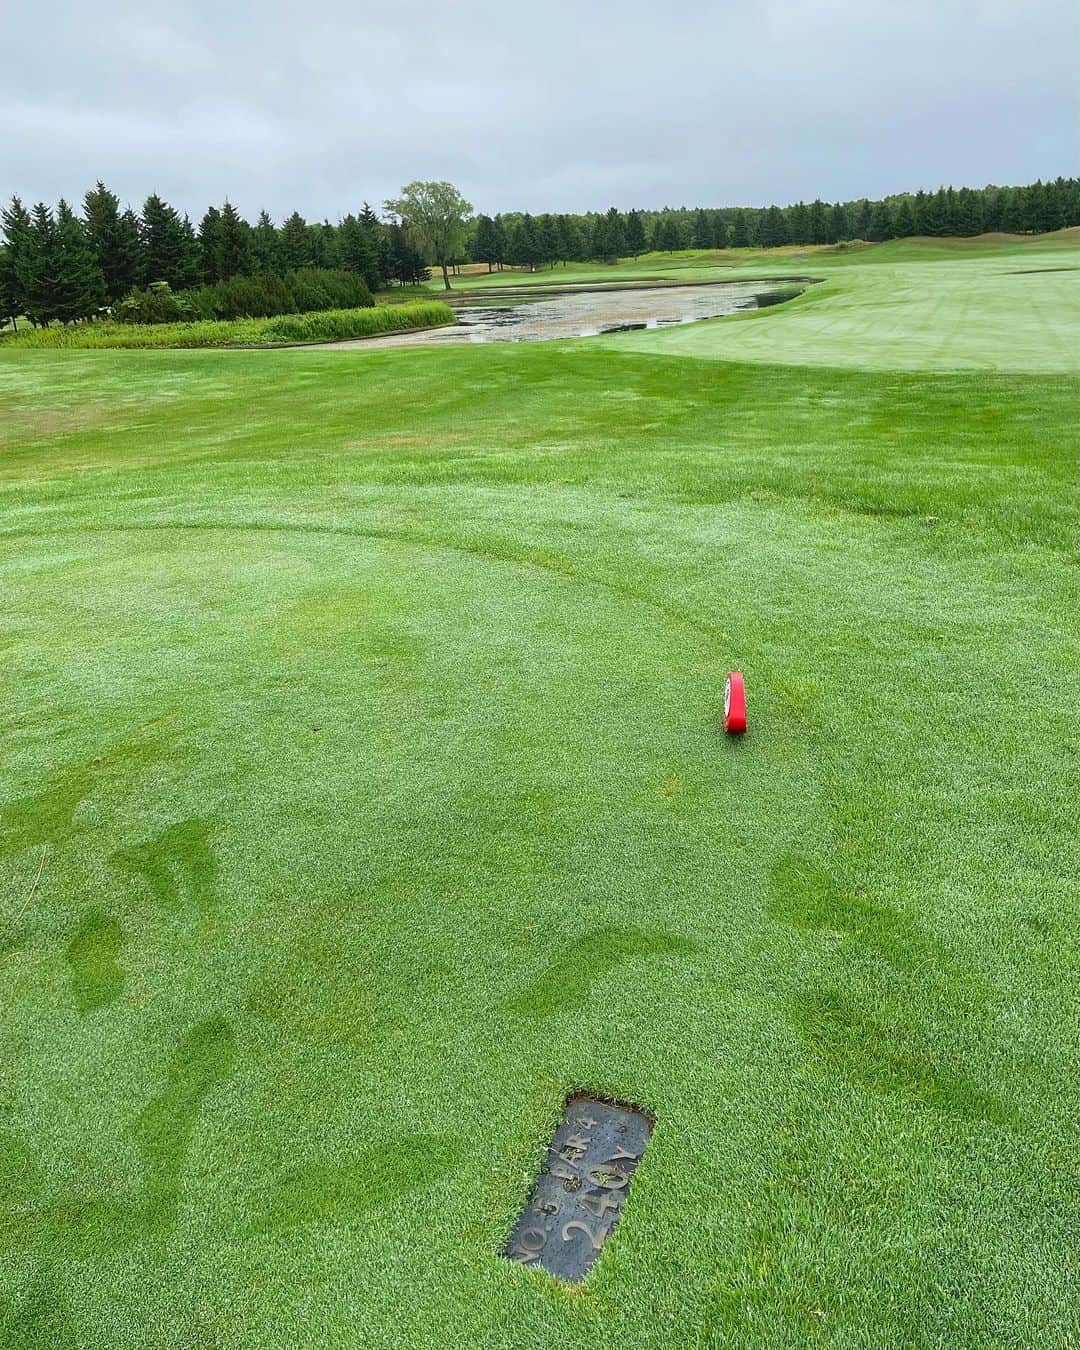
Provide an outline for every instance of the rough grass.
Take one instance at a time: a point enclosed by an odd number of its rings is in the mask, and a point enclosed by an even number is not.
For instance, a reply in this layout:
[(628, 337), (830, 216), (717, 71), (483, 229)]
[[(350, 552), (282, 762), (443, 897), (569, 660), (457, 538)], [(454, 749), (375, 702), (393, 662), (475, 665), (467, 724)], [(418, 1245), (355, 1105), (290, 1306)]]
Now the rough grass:
[[(3, 589), (0, 824), (1, 1338), (21, 1346), (882, 1346), (1069, 1346), (1075, 1329), (1076, 609), (1074, 472), (1078, 383), (1066, 374), (1014, 372), (1003, 340), (992, 371), (853, 369), (841, 334), (842, 367), (701, 359), (589, 342), (393, 352), (0, 352), (0, 585)], [(658, 1120), (619, 1228), (582, 1289), (561, 1286), (498, 1256), (565, 1096), (577, 1087), (641, 1102)], [(724, 671), (747, 673), (751, 731), (736, 745), (717, 730)], [(797, 323), (797, 307), (739, 325)]]
[(454, 312), (441, 301), (425, 300), (411, 303), (346, 310), (333, 310), (256, 319), (204, 321), (155, 325), (128, 325), (108, 321), (34, 329), (26, 325), (15, 332), (0, 334), (0, 347), (84, 349), (203, 348), (311, 343), (362, 338), (399, 330), (435, 327), (454, 322)]

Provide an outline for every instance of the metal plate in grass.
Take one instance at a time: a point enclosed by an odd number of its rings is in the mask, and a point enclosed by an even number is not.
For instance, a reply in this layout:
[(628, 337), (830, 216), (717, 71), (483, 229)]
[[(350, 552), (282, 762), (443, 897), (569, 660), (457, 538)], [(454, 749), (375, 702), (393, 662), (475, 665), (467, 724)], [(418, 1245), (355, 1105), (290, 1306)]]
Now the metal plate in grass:
[(650, 1137), (653, 1123), (640, 1109), (579, 1094), (569, 1099), (530, 1197), (513, 1230), (505, 1253), (511, 1260), (540, 1266), (556, 1277), (575, 1282), (582, 1279), (594, 1263), (621, 1215), (631, 1180)]

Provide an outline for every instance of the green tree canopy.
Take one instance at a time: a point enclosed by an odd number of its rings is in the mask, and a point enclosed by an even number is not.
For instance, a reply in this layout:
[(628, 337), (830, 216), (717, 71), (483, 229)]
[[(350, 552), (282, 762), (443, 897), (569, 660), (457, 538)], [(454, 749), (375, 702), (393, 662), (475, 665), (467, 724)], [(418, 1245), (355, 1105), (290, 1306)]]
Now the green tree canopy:
[(403, 186), (399, 198), (386, 201), (386, 210), (401, 221), (418, 246), (429, 253), (442, 272), (445, 290), (451, 290), (447, 264), (463, 253), (467, 220), (474, 208), (451, 183), (443, 181), (417, 181)]

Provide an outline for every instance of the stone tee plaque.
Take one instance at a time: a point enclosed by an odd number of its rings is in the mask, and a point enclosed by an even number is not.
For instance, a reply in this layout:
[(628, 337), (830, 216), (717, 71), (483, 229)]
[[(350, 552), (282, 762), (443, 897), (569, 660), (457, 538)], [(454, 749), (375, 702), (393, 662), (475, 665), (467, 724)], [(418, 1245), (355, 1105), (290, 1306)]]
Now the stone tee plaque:
[(653, 1130), (651, 1121), (640, 1109), (580, 1095), (570, 1098), (552, 1140), (533, 1191), (512, 1232), (506, 1251), (508, 1259), (542, 1267), (557, 1278), (575, 1282), (582, 1279), (597, 1259), (605, 1241), (619, 1220), (632, 1177)]

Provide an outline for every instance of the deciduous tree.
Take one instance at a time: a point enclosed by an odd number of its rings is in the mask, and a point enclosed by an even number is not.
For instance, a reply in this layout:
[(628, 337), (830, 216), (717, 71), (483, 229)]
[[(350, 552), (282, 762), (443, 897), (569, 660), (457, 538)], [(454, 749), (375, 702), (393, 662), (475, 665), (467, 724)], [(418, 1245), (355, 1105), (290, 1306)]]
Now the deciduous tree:
[(401, 221), (420, 249), (427, 251), (441, 270), (445, 289), (451, 289), (448, 271), (449, 262), (463, 251), (467, 218), (474, 208), (453, 185), (444, 181), (418, 181), (406, 185), (398, 198), (386, 202), (386, 210)]

